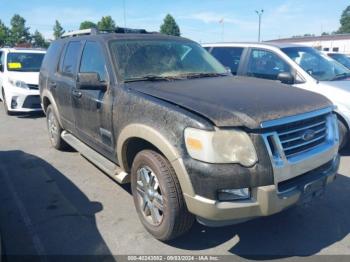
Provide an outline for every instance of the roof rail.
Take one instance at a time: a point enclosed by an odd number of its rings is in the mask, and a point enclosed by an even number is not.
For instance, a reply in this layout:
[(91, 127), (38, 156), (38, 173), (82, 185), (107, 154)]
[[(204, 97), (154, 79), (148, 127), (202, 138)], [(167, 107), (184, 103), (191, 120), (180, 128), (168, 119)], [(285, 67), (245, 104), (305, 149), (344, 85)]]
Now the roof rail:
[(112, 33), (125, 34), (129, 33), (140, 34), (150, 34), (159, 33), (157, 32), (149, 32), (144, 29), (136, 29), (128, 28), (118, 27), (114, 29), (99, 30), (96, 28), (92, 28), (88, 29), (71, 31), (63, 34), (61, 37), (62, 38), (74, 37), (78, 36), (89, 35), (96, 35), (102, 33)]
[(98, 34), (98, 30), (95, 28), (91, 28), (89, 29), (77, 30), (64, 33), (61, 37), (62, 38), (72, 37), (86, 35), (94, 35)]

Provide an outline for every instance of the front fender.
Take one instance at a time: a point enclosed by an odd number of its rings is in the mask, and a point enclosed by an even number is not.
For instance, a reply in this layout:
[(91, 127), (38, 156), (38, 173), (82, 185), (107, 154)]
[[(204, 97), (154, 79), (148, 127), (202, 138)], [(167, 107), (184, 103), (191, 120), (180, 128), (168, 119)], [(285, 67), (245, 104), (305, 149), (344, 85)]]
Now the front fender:
[(184, 164), (179, 153), (165, 137), (159, 132), (155, 129), (146, 125), (142, 124), (131, 124), (122, 129), (117, 141), (117, 155), (119, 162), (120, 166), (125, 170), (126, 166), (126, 155), (125, 153), (127, 141), (132, 138), (139, 138), (144, 140), (150, 143), (154, 146), (168, 159), (175, 171), (181, 186), (183, 193), (191, 196), (195, 196), (191, 181), (188, 174)]

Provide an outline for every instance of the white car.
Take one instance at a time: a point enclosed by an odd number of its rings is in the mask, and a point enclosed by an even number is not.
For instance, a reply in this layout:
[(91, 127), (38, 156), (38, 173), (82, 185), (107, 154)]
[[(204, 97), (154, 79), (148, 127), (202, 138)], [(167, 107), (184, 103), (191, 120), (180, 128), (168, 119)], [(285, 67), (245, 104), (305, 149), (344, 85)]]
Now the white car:
[(25, 112), (42, 111), (41, 107), (38, 84), (40, 67), (46, 51), (43, 50), (23, 48), (2, 48), (0, 51), (0, 98), (3, 102), (5, 112), (9, 115), (14, 112)]
[(349, 140), (350, 120), (350, 70), (346, 68), (328, 56), (311, 47), (303, 46), (299, 45), (274, 42), (266, 42), (262, 43), (228, 43), (206, 44), (203, 46), (226, 67), (230, 68), (232, 74), (272, 80), (278, 80), (283, 83), (291, 85), (321, 94), (325, 96), (337, 106), (336, 112), (338, 116), (341, 141), (341, 147), (344, 147)]

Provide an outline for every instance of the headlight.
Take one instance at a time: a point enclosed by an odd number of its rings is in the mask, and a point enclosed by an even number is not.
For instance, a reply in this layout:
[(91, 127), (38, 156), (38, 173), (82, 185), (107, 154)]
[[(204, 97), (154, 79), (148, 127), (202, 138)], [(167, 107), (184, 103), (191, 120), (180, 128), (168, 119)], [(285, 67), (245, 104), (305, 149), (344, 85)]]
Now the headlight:
[(237, 129), (231, 130), (224, 130), (208, 131), (191, 128), (187, 128), (185, 131), (185, 140), (187, 151), (192, 158), (209, 163), (238, 163), (246, 167), (252, 167), (258, 160), (254, 145), (246, 132)]
[(20, 80), (9, 79), (9, 83), (14, 86), (18, 88), (29, 89), (28, 85), (24, 82)]

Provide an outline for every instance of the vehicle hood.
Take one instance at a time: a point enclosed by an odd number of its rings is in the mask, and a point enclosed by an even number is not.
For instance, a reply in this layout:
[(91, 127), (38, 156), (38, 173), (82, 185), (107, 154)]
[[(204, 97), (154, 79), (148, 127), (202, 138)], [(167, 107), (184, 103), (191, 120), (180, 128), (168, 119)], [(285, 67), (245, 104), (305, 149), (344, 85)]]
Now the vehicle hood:
[(25, 83), (34, 85), (38, 85), (39, 79), (39, 72), (8, 72), (7, 74), (9, 79), (10, 78), (15, 80), (19, 80), (25, 82)]
[(336, 88), (339, 89), (350, 92), (350, 79), (345, 79), (347, 80), (331, 81), (323, 81), (319, 82), (319, 85), (323, 86)]
[(342, 111), (343, 110), (350, 111), (350, 81), (348, 80), (343, 80), (339, 81), (322, 81), (318, 83), (315, 87), (314, 91), (325, 96), (333, 102), (338, 108), (338, 110)]
[(317, 110), (331, 105), (330, 101), (324, 97), (318, 94), (300, 89), (295, 88), (272, 81), (268, 81), (259, 79), (227, 76), (228, 77), (216, 77), (185, 80), (149, 82), (134, 82), (125, 84), (127, 87), (140, 92), (175, 104), (201, 115), (205, 117), (219, 127), (232, 127), (243, 126), (252, 129), (260, 128), (261, 121), (262, 122)]

